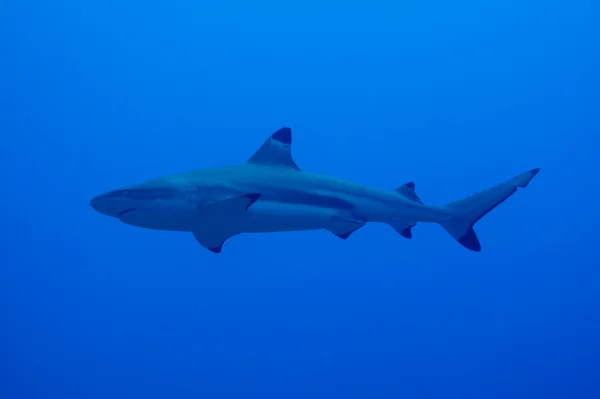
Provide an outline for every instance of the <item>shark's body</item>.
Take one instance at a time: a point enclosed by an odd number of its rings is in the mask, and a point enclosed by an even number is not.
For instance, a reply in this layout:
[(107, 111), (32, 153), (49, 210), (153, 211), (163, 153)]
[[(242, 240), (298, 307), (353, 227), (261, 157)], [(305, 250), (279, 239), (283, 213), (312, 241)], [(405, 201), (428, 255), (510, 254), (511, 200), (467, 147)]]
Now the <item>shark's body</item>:
[(480, 218), (514, 193), (518, 187), (525, 187), (540, 169), (535, 169), (465, 199), (440, 207), (424, 205), (414, 191), (414, 183), (410, 182), (390, 191), (378, 189), (348, 181), (301, 171), (291, 157), (291, 129), (284, 127), (273, 134), (245, 164), (195, 171), (164, 177), (110, 192), (92, 199), (91, 206), (99, 212), (119, 219), (126, 224), (159, 230), (192, 232), (199, 243), (213, 252), (220, 253), (226, 239), (241, 233), (310, 230), (325, 229), (344, 239), (368, 222), (388, 223), (405, 238), (412, 238), (411, 229), (418, 222), (439, 223), (464, 246), (475, 251), (480, 251), (480, 244), (471, 226)]

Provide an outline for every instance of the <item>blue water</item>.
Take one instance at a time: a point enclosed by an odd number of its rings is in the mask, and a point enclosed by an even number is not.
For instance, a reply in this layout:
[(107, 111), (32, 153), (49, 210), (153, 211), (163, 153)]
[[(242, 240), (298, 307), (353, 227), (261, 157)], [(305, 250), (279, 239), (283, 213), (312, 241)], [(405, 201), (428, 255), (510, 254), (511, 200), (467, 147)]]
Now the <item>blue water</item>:
[[(598, 253), (600, 82), (600, 5), (593, 1), (500, 1), (309, 2), (75, 1), (57, 2), (4, 1), (0, 5), (0, 163), (2, 223), (0, 269), (0, 398), (600, 398), (600, 263)], [(174, 172), (244, 162), (272, 132), (285, 125), (294, 131), (294, 158), (301, 168), (388, 189), (412, 180), (425, 203), (444, 204), (538, 166), (543, 170), (531, 183), (475, 226), (484, 248), (480, 254), (465, 250), (437, 225), (419, 224), (408, 241), (385, 225), (368, 225), (344, 241), (325, 231), (234, 236), (218, 256), (203, 249), (189, 234), (152, 231), (127, 226), (93, 211), (87, 203), (94, 194)]]

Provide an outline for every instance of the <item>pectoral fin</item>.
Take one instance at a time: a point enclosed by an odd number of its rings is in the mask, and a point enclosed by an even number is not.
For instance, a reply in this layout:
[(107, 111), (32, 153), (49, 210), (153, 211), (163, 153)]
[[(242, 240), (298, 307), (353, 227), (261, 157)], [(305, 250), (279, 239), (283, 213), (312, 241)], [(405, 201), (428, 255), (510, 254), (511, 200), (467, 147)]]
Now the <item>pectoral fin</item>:
[(218, 233), (205, 229), (201, 230), (194, 230), (193, 234), (198, 243), (210, 251), (214, 253), (219, 253), (222, 251), (222, 247), (226, 240), (232, 236), (223, 233), (225, 232)]
[(198, 212), (196, 226), (193, 231), (193, 234), (198, 243), (209, 250), (214, 253), (220, 253), (223, 245), (227, 239), (241, 232), (241, 220), (245, 215), (247, 209), (259, 199), (260, 194), (253, 193), (227, 199), (203, 205), (198, 208)]
[(200, 205), (198, 208), (198, 216), (204, 224), (208, 220), (215, 220), (234, 219), (243, 216), (247, 209), (259, 199), (261, 194), (257, 193), (252, 193)]

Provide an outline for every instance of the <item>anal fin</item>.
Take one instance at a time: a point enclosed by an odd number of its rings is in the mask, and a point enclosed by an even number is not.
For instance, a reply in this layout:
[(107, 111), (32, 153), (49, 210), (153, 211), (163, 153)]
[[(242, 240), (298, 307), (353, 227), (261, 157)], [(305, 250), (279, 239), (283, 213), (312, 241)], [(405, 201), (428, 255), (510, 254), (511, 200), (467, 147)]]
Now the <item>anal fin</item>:
[(392, 228), (402, 236), (408, 239), (412, 239), (412, 229), (416, 224), (416, 222), (409, 221), (403, 220), (397, 220), (392, 222), (388, 223)]

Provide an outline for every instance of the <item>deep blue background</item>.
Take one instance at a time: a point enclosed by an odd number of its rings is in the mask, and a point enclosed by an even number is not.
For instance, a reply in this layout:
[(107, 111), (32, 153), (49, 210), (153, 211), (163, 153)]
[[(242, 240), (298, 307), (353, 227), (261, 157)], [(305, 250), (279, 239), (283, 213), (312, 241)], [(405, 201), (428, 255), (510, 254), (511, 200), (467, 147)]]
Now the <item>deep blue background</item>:
[[(403, 397), (600, 398), (600, 264), (597, 247), (599, 222), (600, 30), (598, 1), (495, 1), (312, 2), (74, 1), (55, 2), (5, 1), (0, 4), (0, 177), (2, 181), (0, 259), (0, 398), (98, 398), (117, 397), (290, 398), (294, 397), (395, 398)], [(476, 254), (461, 247), (438, 226), (421, 224), (414, 231), (414, 240), (405, 240), (386, 225), (368, 225), (345, 242), (325, 231), (239, 236), (228, 241), (222, 254), (216, 256), (199, 246), (189, 234), (139, 230), (93, 212), (88, 199), (107, 190), (170, 173), (245, 161), (272, 132), (283, 125), (294, 128), (294, 157), (301, 168), (391, 189), (413, 179), (423, 201), (441, 205), (535, 167), (543, 168), (537, 179), (476, 225), (484, 250)]]

